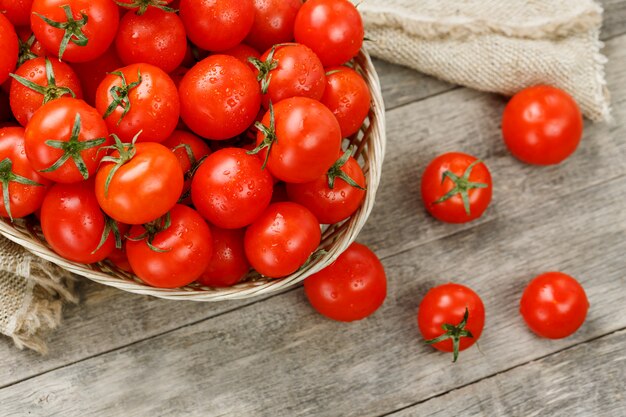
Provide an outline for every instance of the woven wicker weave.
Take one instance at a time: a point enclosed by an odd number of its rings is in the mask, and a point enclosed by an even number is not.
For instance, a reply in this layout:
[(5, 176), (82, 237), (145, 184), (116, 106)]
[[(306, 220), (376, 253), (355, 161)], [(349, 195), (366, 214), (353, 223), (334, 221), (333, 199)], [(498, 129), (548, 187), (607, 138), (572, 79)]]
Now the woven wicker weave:
[(275, 292), (294, 285), (329, 265), (353, 242), (364, 225), (373, 207), (377, 188), (379, 184), (385, 148), (384, 106), (378, 77), (368, 54), (363, 51), (354, 59), (353, 66), (365, 79), (372, 93), (372, 106), (368, 117), (360, 131), (349, 140), (350, 144), (356, 146), (355, 156), (361, 164), (366, 177), (367, 189), (365, 200), (359, 210), (348, 220), (340, 224), (331, 226), (324, 230), (320, 247), (326, 252), (292, 275), (278, 280), (268, 279), (252, 273), (241, 283), (229, 288), (211, 288), (194, 284), (178, 289), (159, 289), (143, 284), (138, 278), (119, 269), (112, 264), (107, 262), (89, 265), (75, 263), (62, 258), (50, 249), (43, 238), (39, 224), (26, 220), (16, 220), (13, 224), (6, 219), (0, 222), (0, 233), (33, 253), (74, 273), (88, 278), (99, 283), (117, 288), (129, 292), (176, 300), (203, 301), (217, 301), (233, 299), (241, 299)]

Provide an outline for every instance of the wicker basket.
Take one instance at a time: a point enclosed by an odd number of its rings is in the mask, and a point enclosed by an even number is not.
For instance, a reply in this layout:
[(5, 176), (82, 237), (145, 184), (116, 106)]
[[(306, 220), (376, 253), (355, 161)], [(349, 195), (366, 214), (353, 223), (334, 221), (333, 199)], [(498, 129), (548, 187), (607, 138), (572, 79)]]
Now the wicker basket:
[(372, 106), (367, 119), (359, 132), (348, 141), (357, 148), (355, 156), (362, 165), (367, 180), (367, 190), (364, 202), (358, 211), (345, 222), (326, 228), (323, 233), (320, 248), (327, 252), (292, 275), (281, 279), (269, 279), (254, 273), (249, 274), (243, 282), (228, 288), (212, 288), (194, 284), (178, 289), (163, 289), (151, 287), (141, 282), (138, 278), (119, 269), (109, 262), (88, 265), (75, 263), (62, 258), (50, 249), (43, 238), (39, 224), (30, 219), (17, 220), (13, 223), (4, 218), (0, 223), (0, 233), (33, 253), (74, 273), (88, 278), (99, 283), (137, 294), (149, 295), (165, 299), (199, 301), (217, 301), (233, 299), (241, 299), (275, 292), (294, 285), (329, 265), (353, 242), (364, 225), (373, 207), (377, 188), (379, 184), (386, 141), (385, 137), (384, 106), (378, 77), (368, 54), (363, 51), (354, 59), (353, 66), (365, 79), (372, 93)]

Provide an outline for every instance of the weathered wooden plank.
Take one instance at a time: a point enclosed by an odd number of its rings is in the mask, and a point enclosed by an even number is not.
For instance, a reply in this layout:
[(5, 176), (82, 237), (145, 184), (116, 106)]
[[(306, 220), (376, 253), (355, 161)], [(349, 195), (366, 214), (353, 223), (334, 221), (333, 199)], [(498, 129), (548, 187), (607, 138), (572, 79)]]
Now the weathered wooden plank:
[(551, 356), (494, 376), (471, 385), (399, 412), (389, 415), (393, 417), (428, 416), (436, 417), (455, 416), (550, 416), (554, 417), (585, 416), (621, 417), (626, 416), (626, 396), (624, 392), (624, 381), (626, 381), (626, 331), (620, 331), (600, 339), (585, 343)]
[(606, 40), (626, 33), (626, 0), (601, 0), (600, 2), (604, 9), (604, 20), (601, 38)]
[[(625, 295), (626, 212), (618, 202), (626, 200), (625, 176), (536, 204), (524, 213), (504, 212), (490, 222), (386, 259), (384, 263), (390, 279), (389, 295), (383, 308), (368, 320), (348, 325), (324, 319), (307, 306), (302, 291), (293, 291), (261, 303), (102, 355), (39, 376), (0, 390), (3, 415), (55, 415), (88, 417), (106, 414), (133, 416), (189, 415), (332, 416), (376, 416), (398, 409), (530, 361), (626, 327), (626, 317), (622, 311)], [(420, 298), (430, 286), (452, 280), (469, 284), (482, 296), (487, 308), (487, 325), (479, 348), (463, 352), (460, 364), (452, 365), (450, 355), (435, 352), (417, 336), (415, 314)], [(559, 268), (577, 277), (585, 287), (592, 307), (586, 324), (571, 338), (549, 342), (535, 337), (525, 327), (517, 312), (519, 296), (528, 280), (538, 272)]]

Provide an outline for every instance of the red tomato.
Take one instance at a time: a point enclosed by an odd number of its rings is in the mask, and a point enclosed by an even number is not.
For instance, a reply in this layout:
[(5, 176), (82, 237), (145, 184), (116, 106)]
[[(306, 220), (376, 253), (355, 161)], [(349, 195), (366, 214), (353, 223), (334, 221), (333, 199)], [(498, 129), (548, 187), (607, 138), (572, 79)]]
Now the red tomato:
[(271, 176), (267, 171), (262, 169), (262, 165), (258, 158), (248, 154), (245, 150), (237, 148), (226, 148), (217, 151), (209, 156), (201, 165), (193, 178), (191, 192), (193, 202), (199, 213), (211, 223), (222, 228), (237, 229), (248, 225), (257, 219), (270, 203), (273, 187), (273, 182)]
[(263, 118), (262, 123), (258, 124), (257, 147), (254, 151), (264, 161), (273, 176), (286, 182), (297, 183), (311, 182), (324, 175), (339, 157), (341, 142), (342, 138), (339, 125), (335, 117), (324, 105), (313, 99), (302, 97), (294, 97), (280, 102), (270, 108)]
[(384, 302), (387, 292), (387, 283), (385, 270), (377, 256), (367, 247), (358, 243), (353, 243), (339, 256), (335, 262), (319, 272), (305, 279), (304, 284), (305, 293), (313, 308), (321, 314), (334, 320), (348, 322), (364, 319), (374, 313)]
[(348, 137), (358, 132), (369, 112), (370, 108), (371, 95), (367, 84), (357, 72), (350, 68), (341, 66), (327, 69), (327, 81), (323, 96), (320, 101), (330, 109), (337, 119), (340, 125), (343, 137)]
[(25, 144), (26, 154), (33, 168), (43, 176), (56, 182), (67, 183), (79, 182), (92, 176), (96, 171), (101, 160), (106, 154), (99, 149), (110, 144), (110, 140), (106, 126), (104, 122), (96, 110), (88, 105), (84, 101), (72, 98), (62, 97), (46, 104), (34, 113), (26, 128), (25, 135)]
[(469, 288), (458, 284), (448, 283), (430, 289), (420, 304), (417, 317), (418, 324), (422, 335), (428, 344), (441, 351), (454, 353), (454, 363), (457, 359), (459, 351), (465, 350), (477, 342), (481, 335), (484, 326), (485, 314), (483, 302), (475, 292)]
[(30, 27), (15, 28), (18, 36), (19, 51), (19, 55), (17, 64), (17, 68), (21, 67), (23, 63), (31, 59), (48, 55), (48, 54), (43, 48), (30, 29)]
[[(41, 213), (41, 226), (45, 238), (55, 252), (69, 260), (82, 263), (94, 263), (105, 259), (112, 252), (116, 245), (115, 231), (111, 229), (115, 223), (108, 219), (100, 209), (93, 190), (93, 181), (87, 181), (73, 184), (56, 184), (48, 191), (43, 202)], [(104, 237), (104, 243), (100, 243)]]
[(119, 22), (119, 13), (118, 8), (114, 2), (110, 0), (60, 0), (34, 0), (30, 20), (32, 29), (36, 37), (46, 50), (53, 52), (61, 59), (71, 62), (85, 62), (95, 59), (108, 49), (115, 37)]
[(26, 157), (24, 146), (24, 129), (20, 127), (5, 127), (0, 129), (0, 183), (2, 187), (2, 200), (0, 200), (0, 217), (20, 218), (35, 212), (41, 206), (50, 182), (32, 169)]
[(241, 43), (249, 32), (254, 22), (255, 10), (252, 0), (181, 0), (179, 13), (187, 31), (189, 39), (200, 48), (211, 51), (223, 51), (231, 48)]
[(222, 55), (213, 55), (203, 60), (190, 69), (181, 81), (179, 88), (182, 118), (189, 128), (197, 134), (208, 139), (219, 140), (229, 139), (242, 133), (252, 124), (260, 108), (261, 98), (260, 89), (252, 70), (235, 58), (230, 56)]
[(128, 260), (126, 253), (125, 244), (126, 246), (126, 241), (123, 241), (121, 249), (116, 248), (111, 252), (107, 258), (113, 264), (118, 268), (126, 272), (133, 274), (133, 271)]
[(293, 33), (296, 16), (302, 4), (302, 0), (254, 0), (255, 16), (254, 22), (245, 42), (259, 50), (264, 51), (268, 49), (274, 45), (293, 41), (294, 35)]
[(254, 66), (250, 63), (249, 58), (253, 58), (260, 59), (261, 55), (257, 50), (252, 47), (245, 44), (240, 44), (232, 48), (222, 52), (221, 54), (233, 56), (253, 70), (256, 70)]
[(96, 99), (96, 93), (97, 89), (100, 84), (108, 74), (122, 67), (123, 63), (117, 55), (114, 47), (111, 47), (103, 54), (94, 60), (82, 63), (73, 63), (72, 67), (80, 78), (86, 102), (95, 107)]
[(182, 170), (176, 157), (171, 151), (161, 144), (151, 142), (132, 144), (123, 144), (116, 138), (116, 151), (103, 160), (102, 164), (96, 176), (96, 196), (101, 207), (111, 217), (123, 223), (130, 224), (143, 224), (153, 221), (166, 214), (176, 203), (182, 192), (184, 180)]
[(212, 239), (209, 227), (199, 214), (191, 208), (181, 205), (175, 205), (165, 219), (160, 219), (148, 225), (136, 225), (131, 228), (126, 245), (127, 256), (131, 266), (136, 275), (149, 285), (161, 288), (173, 288), (185, 286), (196, 280), (207, 269), (212, 253)]
[(558, 272), (548, 272), (534, 278), (525, 289), (520, 302), (520, 312), (526, 323), (533, 332), (542, 337), (553, 339), (565, 338), (577, 331), (584, 322), (589, 308), (589, 303), (583, 287), (571, 276)]
[(117, 4), (121, 7), (135, 12), (140, 15), (146, 13), (146, 11), (155, 8), (171, 12), (177, 9), (176, 5), (171, 5), (171, 7), (166, 6), (174, 0), (115, 0)]
[(583, 119), (577, 104), (572, 97), (562, 90), (548, 86), (537, 86), (525, 89), (515, 95), (505, 108), (502, 121), (502, 131), (505, 142), (511, 153), (521, 161), (531, 164), (545, 165), (558, 164), (575, 152), (581, 140), (583, 129)]
[(19, 48), (18, 38), (14, 28), (6, 17), (4, 17), (0, 12), (0, 45), (2, 45), (0, 53), (0, 84), (5, 82), (8, 78), (10, 73), (15, 69), (18, 60)]
[(355, 6), (349, 0), (307, 0), (300, 9), (297, 15), (295, 23), (295, 38), (297, 42), (309, 46), (319, 57), (325, 67), (335, 66), (343, 64), (357, 55), (362, 45), (364, 37), (364, 30), (361, 17)]
[(261, 82), (264, 108), (268, 108), (270, 102), (275, 103), (285, 99), (298, 96), (311, 98), (319, 101), (323, 95), (326, 82), (324, 67), (314, 52), (304, 45), (294, 44), (276, 45), (268, 51), (259, 60), (253, 61), (258, 71), (257, 79)]
[(334, 224), (349, 218), (360, 206), (365, 196), (365, 178), (362, 170), (357, 161), (350, 156), (351, 152), (347, 151), (330, 169), (327, 174), (323, 175), (313, 182), (298, 184), (287, 184), (286, 188), (290, 200), (302, 205), (310, 210), (322, 224)]
[(422, 200), (427, 210), (431, 215), (439, 220), (450, 223), (465, 223), (481, 217), (491, 201), (492, 193), (492, 181), (490, 173), (485, 164), (474, 157), (466, 154), (453, 152), (441, 155), (436, 158), (428, 165), (422, 177), (421, 188)]
[(15, 26), (26, 26), (30, 24), (30, 17), (33, 0), (0, 0), (0, 12)]
[(244, 245), (246, 256), (253, 268), (261, 274), (270, 278), (282, 278), (295, 272), (307, 262), (320, 243), (321, 237), (321, 230), (316, 218), (308, 209), (295, 203), (286, 202), (271, 204), (247, 229), (244, 240)]
[(115, 42), (118, 54), (125, 65), (137, 63), (144, 63), (156, 66), (168, 73), (177, 68), (182, 62), (187, 49), (187, 40), (184, 26), (180, 18), (173, 12), (167, 12), (155, 7), (149, 7), (145, 13), (140, 15), (130, 12), (125, 14), (120, 23)]
[(222, 229), (214, 226), (210, 226), (213, 243), (213, 253), (209, 265), (207, 269), (197, 281), (202, 285), (213, 287), (229, 287), (236, 284), (248, 273), (250, 266), (245, 255), (244, 246), (244, 229)]
[(16, 120), (25, 127), (33, 115), (42, 105), (63, 96), (70, 96), (76, 98), (82, 98), (82, 91), (79, 78), (71, 67), (63, 62), (56, 59), (51, 60), (47, 58), (39, 57), (27, 61), (11, 76), (15, 79), (11, 82), (10, 97), (11, 108)]
[(171, 78), (159, 68), (148, 64), (133, 64), (118, 70), (106, 76), (99, 86), (96, 95), (96, 108), (103, 117), (110, 132), (116, 134), (125, 143), (131, 142), (140, 130), (139, 142), (161, 142), (168, 138), (177, 127), (180, 110), (180, 106), (177, 89)]

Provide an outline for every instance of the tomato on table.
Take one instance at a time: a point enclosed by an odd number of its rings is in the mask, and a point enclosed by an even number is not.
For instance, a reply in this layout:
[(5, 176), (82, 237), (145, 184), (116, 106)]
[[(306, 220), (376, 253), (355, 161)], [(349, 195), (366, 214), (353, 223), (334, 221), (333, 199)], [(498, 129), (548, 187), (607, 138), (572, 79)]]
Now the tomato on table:
[(332, 67), (327, 69), (326, 85), (323, 96), (320, 101), (330, 109), (337, 119), (340, 125), (343, 137), (348, 137), (358, 132), (362, 125), (370, 110), (371, 95), (368, 86), (362, 77), (354, 70), (344, 66)]
[(213, 253), (209, 265), (202, 275), (197, 281), (202, 285), (213, 287), (229, 287), (236, 284), (248, 273), (250, 266), (245, 254), (244, 245), (244, 229), (222, 229), (210, 224), (210, 228), (213, 241)]
[(294, 27), (295, 21), (298, 11), (302, 5), (303, 0), (254, 0), (255, 16), (254, 22), (250, 31), (245, 40), (246, 43), (261, 51), (265, 51), (274, 45), (293, 41), (294, 37)]
[(19, 47), (18, 37), (13, 26), (5, 16), (0, 13), (0, 44), (2, 47), (0, 50), (0, 85), (8, 79), (9, 75), (15, 68), (18, 61)]
[(468, 348), (477, 342), (482, 334), (485, 318), (485, 312), (482, 300), (473, 290), (463, 285), (448, 283), (430, 289), (424, 297), (420, 304), (417, 317), (418, 325), (421, 333), (427, 343), (432, 345), (435, 349), (446, 352), (453, 352), (454, 363), (458, 358), (459, 352)]
[(575, 152), (580, 142), (583, 131), (583, 118), (577, 103), (569, 94), (555, 87), (541, 85), (522, 90), (513, 97), (507, 105), (504, 111), (502, 121), (502, 132), (505, 143), (512, 154), (520, 160), (529, 164), (548, 165), (557, 164), (562, 162)]
[(489, 171), (485, 164), (473, 156), (457, 152), (440, 155), (431, 162), (423, 173), (421, 184), (422, 199), (426, 209), (431, 215), (439, 220), (450, 223), (465, 223), (481, 217), (491, 201), (492, 195), (492, 179)]
[(548, 272), (535, 277), (527, 286), (520, 301), (520, 312), (526, 323), (533, 332), (542, 337), (553, 339), (565, 338), (576, 332), (585, 321), (589, 306), (586, 294), (579, 282), (569, 275), (559, 272)]

